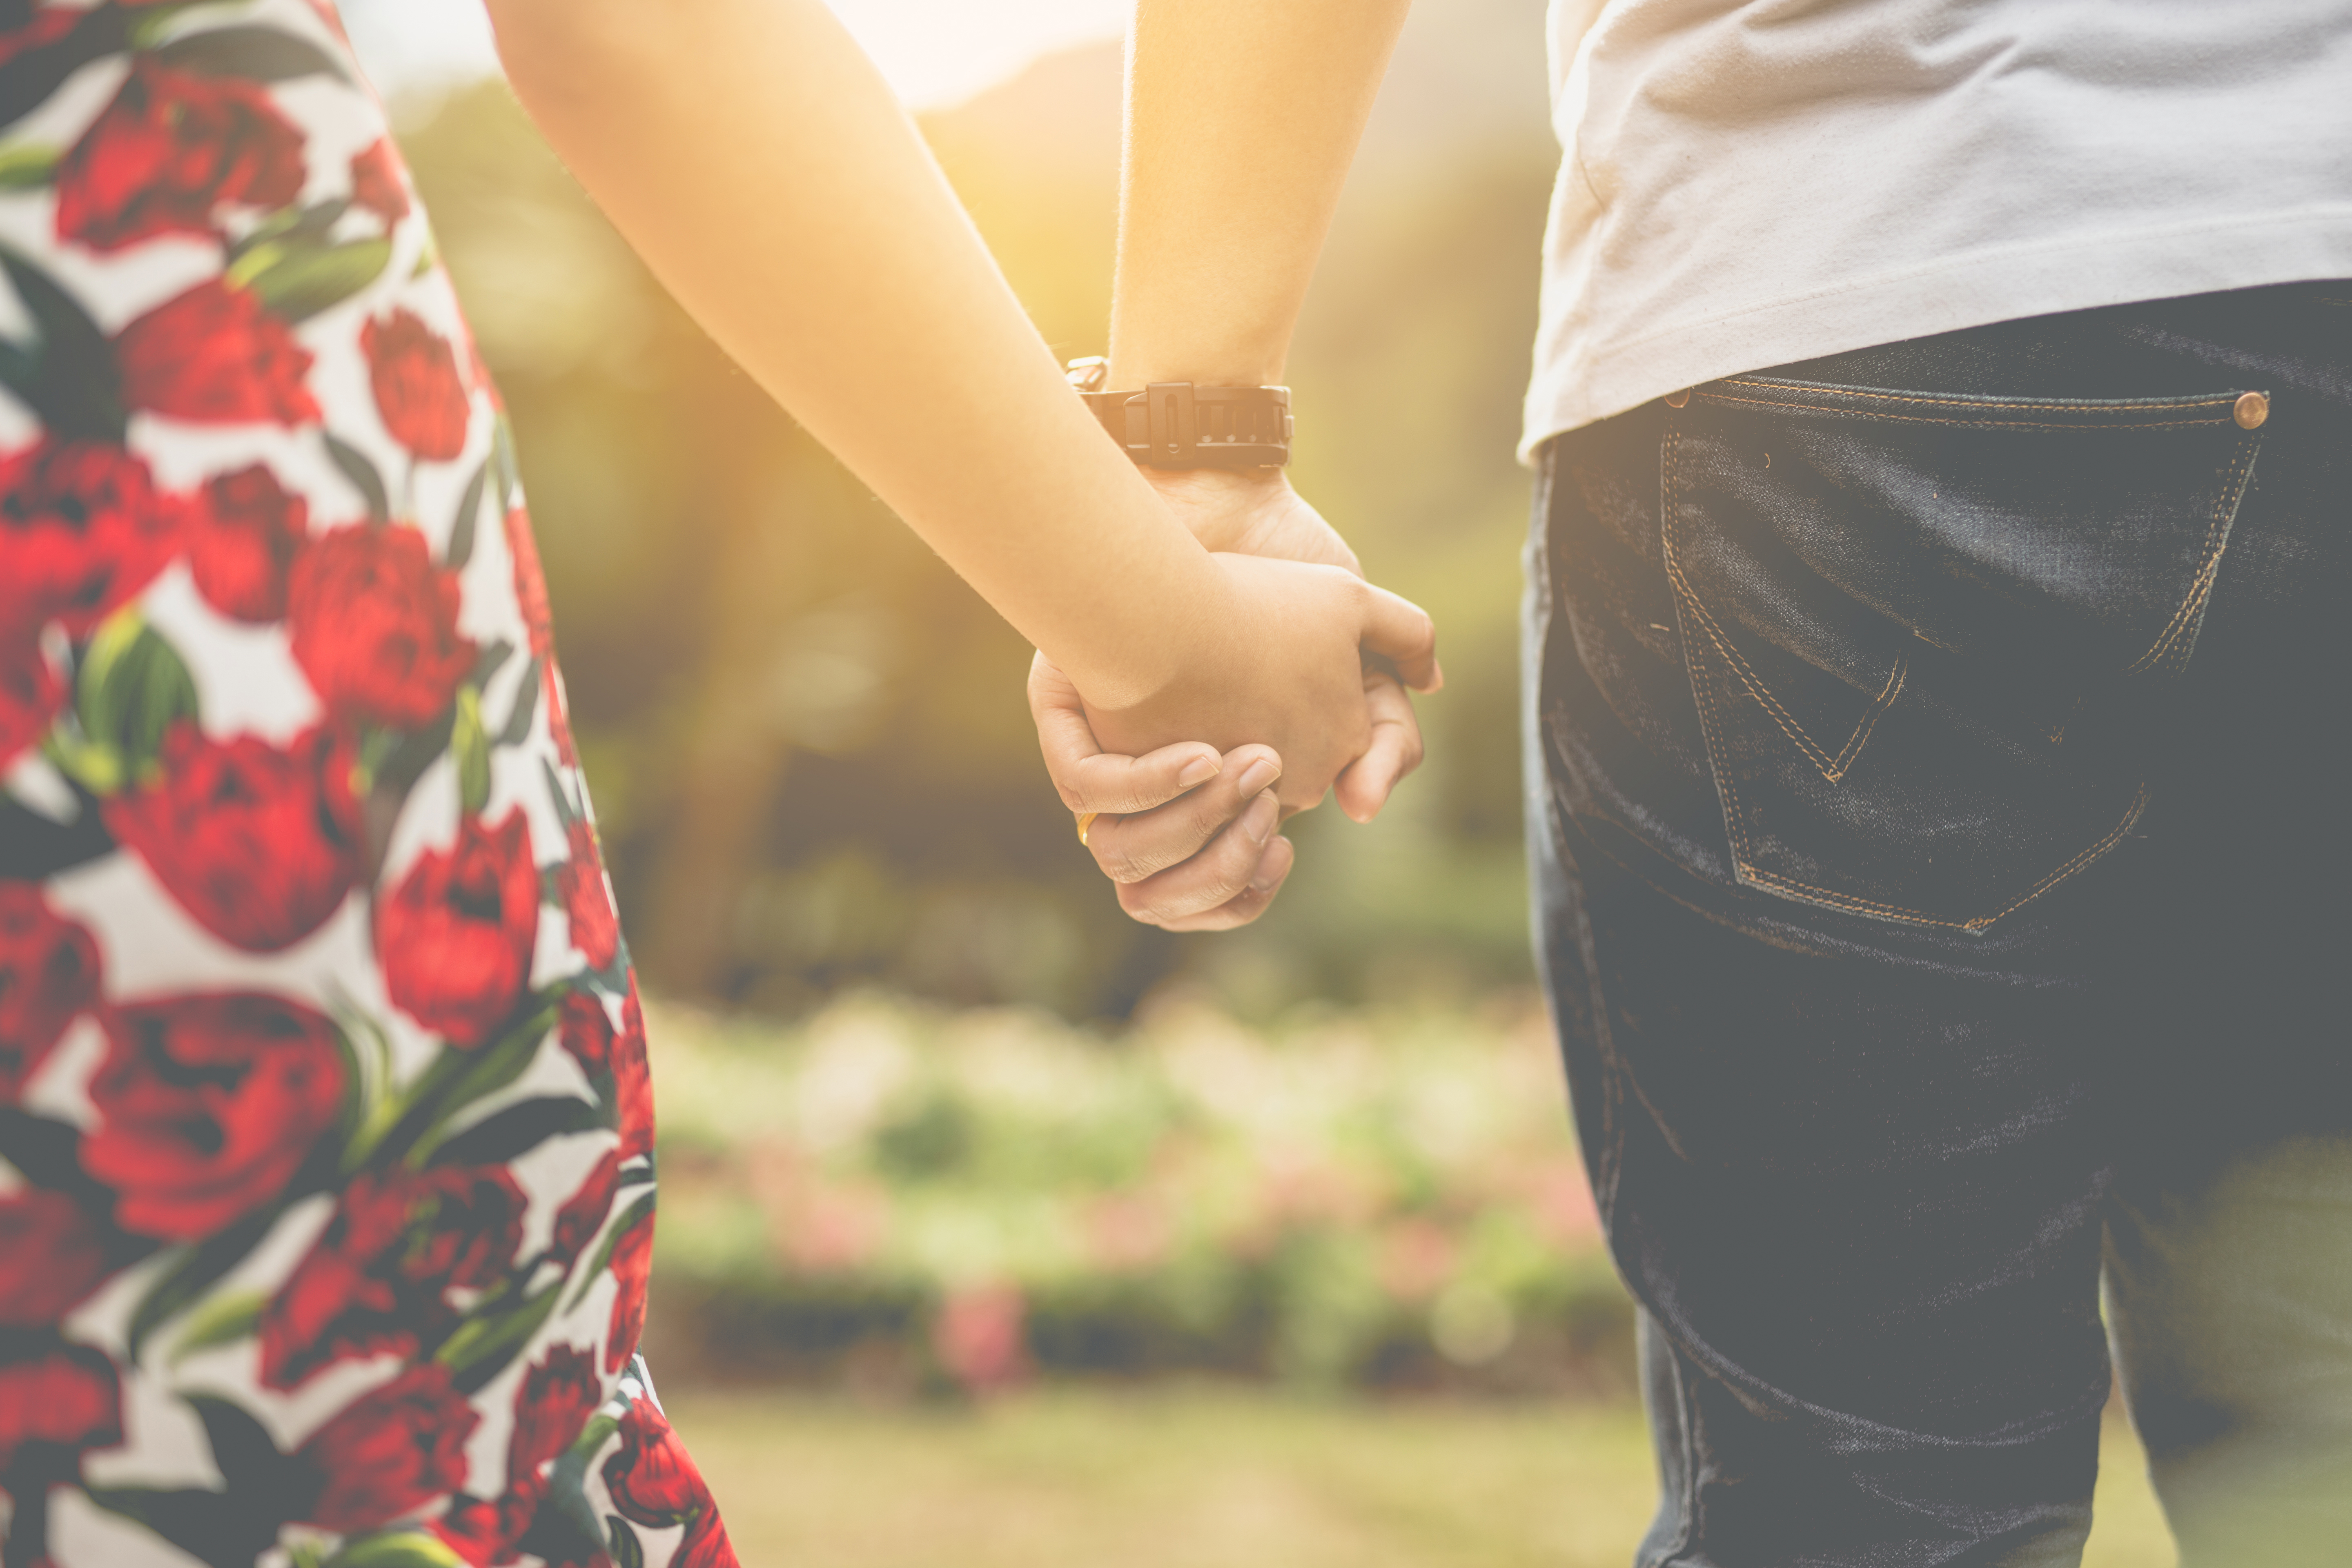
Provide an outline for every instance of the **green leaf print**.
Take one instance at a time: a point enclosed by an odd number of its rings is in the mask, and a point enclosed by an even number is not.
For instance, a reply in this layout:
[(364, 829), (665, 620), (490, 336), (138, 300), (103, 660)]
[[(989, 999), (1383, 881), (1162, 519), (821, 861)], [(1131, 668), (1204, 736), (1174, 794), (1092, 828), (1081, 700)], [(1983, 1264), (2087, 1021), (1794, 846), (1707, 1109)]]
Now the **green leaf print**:
[(462, 810), (469, 816), (479, 816), (488, 805), (491, 785), (491, 773), (488, 738), (484, 730), (478, 689), (469, 685), (460, 687), (457, 693), (450, 748), (457, 773)]
[(478, 468), (462, 497), (454, 517), (444, 555), (444, 565), (451, 571), (462, 571), (469, 561), (474, 547), (477, 527), (490, 468), (490, 459), (487, 458)]
[(0, 149), (0, 191), (16, 192), (38, 189), (53, 183), (62, 151), (53, 145), (21, 143)]
[(427, 1531), (410, 1530), (373, 1534), (347, 1542), (334, 1555), (327, 1559), (320, 1568), (466, 1568), (466, 1560), (437, 1536)]
[(346, 74), (331, 56), (308, 40), (277, 27), (251, 26), (225, 27), (193, 34), (163, 45), (154, 50), (157, 58), (174, 68), (200, 75), (236, 78), (268, 84), (320, 73), (343, 78)]
[(152, 777), (165, 732), (175, 721), (199, 717), (197, 689), (184, 658), (131, 606), (104, 621), (82, 652), (77, 675), (74, 714), (79, 733), (62, 732), (51, 738), (51, 760), (94, 794), (106, 796)]
[(494, 1380), (524, 1349), (555, 1310), (563, 1287), (561, 1280), (509, 1309), (482, 1310), (459, 1327), (436, 1352), (435, 1359), (449, 1368), (453, 1386), (462, 1393), (472, 1394)]
[(388, 522), (391, 515), (389, 495), (382, 477), (373, 462), (362, 453), (329, 432), (321, 430), (321, 437), (335, 466), (359, 494), (366, 506), (372, 521), (380, 526)]
[(616, 1568), (644, 1568), (645, 1559), (643, 1548), (637, 1538), (634, 1526), (617, 1515), (607, 1515), (610, 1536), (610, 1550)]
[(359, 293), (382, 275), (391, 258), (391, 241), (375, 237), (330, 247), (288, 246), (268, 241), (242, 256), (226, 275), (229, 282), (247, 288), (277, 315), (291, 322), (300, 322)]
[(260, 1291), (236, 1291), (216, 1296), (190, 1315), (187, 1325), (173, 1347), (170, 1361), (174, 1367), (196, 1352), (241, 1341), (256, 1332), (268, 1298)]

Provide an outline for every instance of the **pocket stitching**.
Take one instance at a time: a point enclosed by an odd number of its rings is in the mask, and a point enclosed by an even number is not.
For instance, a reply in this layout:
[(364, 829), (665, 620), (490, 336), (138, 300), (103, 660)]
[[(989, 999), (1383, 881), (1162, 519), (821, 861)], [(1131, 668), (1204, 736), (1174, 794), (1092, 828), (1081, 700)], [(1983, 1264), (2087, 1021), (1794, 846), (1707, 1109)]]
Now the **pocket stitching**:
[(2224, 476), (2198, 571), (2182, 602), (2149, 649), (2126, 668), (2126, 674), (2138, 674), (2165, 659), (2209, 600), (2260, 442), (2258, 437), (2250, 437), (2241, 446), (2229, 471)]
[(1754, 881), (1788, 889), (1792, 895), (1862, 912), (1879, 911), (1933, 926), (1979, 932), (2083, 869), (2114, 847), (2137, 822), (2149, 802), (2149, 792), (2144, 782), (2137, 790), (2122, 820), (2107, 835), (2054, 870), (2012, 903), (1996, 913), (1966, 921), (1946, 921), (1904, 908), (1818, 888), (1748, 866), (1744, 859), (1738, 861), (1741, 872)]
[[(1721, 797), (1736, 880), (1849, 912), (1894, 918), (1936, 928), (1979, 933), (2102, 858), (2127, 835), (2150, 804), (2147, 784), (2139, 784), (2120, 822), (2104, 837), (2043, 877), (2031, 889), (2000, 910), (1969, 921), (1949, 921), (1918, 910), (1835, 891), (1758, 868), (1750, 860), (1750, 841), (1732, 771), (1717, 762), (1723, 747), (1713, 685), (1697, 668), (1700, 661), (1686, 638), (1685, 661), (1700, 678), (1691, 682), (1699, 705), (1709, 764)], [(1661, 545), (1680, 602), (1695, 612), (1722, 652), (1709, 617), (1681, 577), (1674, 558), (1673, 533), (1679, 513), (1681, 433), (1671, 413), (1662, 446)], [(1887, 694), (1868, 721), (1871, 725), (1894, 698)], [(1899, 693), (1900, 681), (1890, 681), (1891, 691)], [(1809, 758), (1819, 750), (1808, 747)]]
[[(2229, 394), (2211, 398), (2164, 399), (2140, 403), (2110, 403), (2100, 400), (2067, 400), (1984, 398), (1935, 398), (1816, 384), (1801, 384), (1749, 377), (1727, 377), (1720, 384), (1853, 397), (1935, 406), (2013, 408), (2022, 411), (2128, 412), (2157, 409), (2187, 410), (2208, 407), (2233, 409), (2239, 394)], [(2180, 423), (2222, 423), (2221, 418), (2176, 422)], [(2132, 428), (2157, 427), (2145, 423), (2134, 423)], [(1703, 393), (1704, 396), (1721, 397), (1721, 394)]]
[(1832, 413), (1849, 417), (1892, 422), (1928, 423), (1986, 429), (2013, 428), (2082, 431), (2110, 429), (2134, 431), (2189, 426), (2206, 426), (2231, 422), (2219, 418), (2135, 422), (2110, 426), (2079, 423), (1984, 420), (1906, 415), (1870, 409), (1811, 409), (1802, 405), (1779, 400), (1736, 397), (1718, 393), (1701, 394), (1710, 402), (1759, 405), (1780, 411)]
[[(1839, 784), (1861, 753), (1881, 714), (1895, 700), (1907, 677), (1907, 658), (1899, 656), (1885, 685), (1835, 759), (1830, 756), (1770, 693), (1699, 600), (1681, 571), (1673, 538), (1678, 511), (1675, 505), (1675, 486), (1669, 482), (1664, 497), (1665, 515), (1661, 520), (1662, 553), (1670, 581), (1679, 597), (1750, 693), (1830, 783)], [(1679, 462), (1679, 441), (1670, 433), (1669, 471)]]

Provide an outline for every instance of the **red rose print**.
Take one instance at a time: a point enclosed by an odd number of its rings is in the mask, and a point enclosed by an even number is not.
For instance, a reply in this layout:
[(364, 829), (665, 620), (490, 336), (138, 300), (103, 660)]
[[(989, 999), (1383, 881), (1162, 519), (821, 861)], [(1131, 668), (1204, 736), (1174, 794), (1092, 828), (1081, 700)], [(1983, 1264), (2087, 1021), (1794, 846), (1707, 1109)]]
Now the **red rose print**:
[(76, 1016), (96, 1000), (100, 972), (98, 947), (86, 929), (54, 914), (45, 903), (39, 885), (27, 882), (0, 881), (0, 1103), (14, 1103)]
[(289, 998), (255, 992), (185, 995), (117, 1008), (108, 1022), (110, 1050), (88, 1089), (100, 1124), (81, 1144), (82, 1166), (118, 1193), (116, 1222), (128, 1231), (169, 1241), (200, 1240), (278, 1196), (335, 1118), (344, 1086), (343, 1068), (329, 1019)]
[(17, 755), (42, 739), (64, 704), (67, 689), (36, 637), (0, 633), (0, 771), (5, 771)]
[(696, 1519), (671, 1561), (670, 1568), (740, 1568), (720, 1515), (713, 1505)]
[(389, 226), (406, 216), (411, 205), (403, 180), (399, 161), (388, 139), (381, 139), (352, 160), (350, 170), (353, 205), (374, 214)]
[(538, 924), (539, 875), (530, 852), (527, 820), (518, 806), (493, 828), (470, 816), (463, 820), (452, 848), (424, 852), (378, 913), (377, 933), (387, 993), (395, 1005), (422, 1025), (461, 1048), (482, 1045), (509, 1019), (528, 984)]
[(617, 923), (591, 824), (583, 819), (574, 819), (568, 830), (570, 858), (557, 873), (567, 915), (571, 943), (596, 971), (607, 970), (617, 957), (619, 936)]
[(572, 732), (568, 719), (568, 706), (563, 683), (556, 665), (551, 660), (541, 666), (549, 732), (557, 748), (559, 759), (564, 767), (577, 769), (580, 764)]
[(606, 1396), (592, 1349), (556, 1344), (541, 1363), (529, 1368), (516, 1394), (515, 1424), (509, 1448), (508, 1475), (510, 1484), (535, 1477), (541, 1467), (566, 1450)]
[(179, 549), (184, 503), (156, 491), (145, 463), (113, 443), (64, 439), (52, 435), (0, 462), (0, 555), (8, 564), (0, 577), (0, 637), (27, 637), (54, 617), (79, 637), (134, 595), (168, 564)]
[(686, 1533), (671, 1561), (672, 1568), (738, 1568), (738, 1561), (710, 1493), (691, 1458), (662, 1414), (647, 1399), (633, 1400), (620, 1422), (621, 1447), (603, 1468), (607, 1489), (619, 1513), (633, 1522), (656, 1529), (685, 1523)]
[(404, 729), (421, 728), (441, 713), (476, 659), (476, 646), (456, 630), (462, 595), (455, 574), (433, 564), (422, 532), (409, 527), (381, 527), (362, 523), (333, 530), (312, 541), (296, 560), (289, 579), (289, 613), (293, 657), (329, 710), (341, 715)]
[(552, 653), (551, 613), (535, 540), (526, 510), (517, 506), (506, 513), (505, 532), (509, 548), (514, 590), (533, 657), (545, 661)]
[[(521, 1555), (516, 1544), (529, 1531), (546, 1489), (544, 1482), (536, 1479), (514, 1487), (494, 1500), (460, 1497), (431, 1528), (470, 1568), (496, 1568), (519, 1562)], [(596, 1560), (599, 1568), (609, 1568), (609, 1559), (600, 1555)]]
[(306, 383), (313, 356), (296, 341), (290, 328), (249, 293), (215, 278), (196, 285), (131, 322), (116, 340), (123, 400), (129, 407), (194, 423), (301, 425), (318, 422), (320, 412)]
[(161, 65), (151, 57), (134, 57), (135, 64), (114, 100), (58, 165), (56, 229), (59, 237), (109, 252), (164, 234), (213, 235), (216, 207), (233, 205), (275, 210), (299, 196), (304, 176), (301, 134), (278, 113), (263, 86), (237, 77), (190, 75)]
[(335, 1361), (388, 1352), (413, 1358), (423, 1336), (436, 1332), (459, 1316), (446, 1297), (451, 1289), (483, 1289), (496, 1283), (514, 1260), (527, 1200), (512, 1176), (503, 1169), (440, 1169), (355, 1176), (345, 1189), (325, 1230), (265, 1310), (259, 1328), (261, 1377), (265, 1387), (289, 1390)]
[(278, 952), (313, 933), (336, 912), (357, 875), (357, 805), (351, 793), (350, 755), (332, 731), (315, 727), (281, 750), (252, 735), (217, 742), (184, 720), (166, 731), (160, 753), (161, 775), (152, 783), (104, 804), (105, 824), (120, 842), (137, 852), (158, 880), (190, 916), (220, 939), (247, 952)]
[(592, 1076), (607, 1070), (614, 1034), (603, 1002), (593, 995), (578, 990), (565, 993), (558, 1007), (559, 1031), (562, 1045)]
[(623, 1013), (623, 1028), (614, 1040), (612, 1060), (618, 1107), (623, 1160), (652, 1153), (654, 1143), (654, 1106), (643, 1016), (632, 974)]
[(616, 1509), (626, 1520), (653, 1529), (666, 1528), (689, 1520), (709, 1506), (709, 1492), (693, 1460), (663, 1414), (647, 1398), (633, 1398), (619, 1420), (620, 1448), (605, 1464), (604, 1473), (609, 1493)]
[(472, 409), (449, 342), (431, 330), (419, 316), (398, 308), (389, 317), (372, 320), (362, 328), (360, 343), (368, 360), (374, 399), (383, 422), (396, 440), (421, 459), (445, 461), (457, 458), (463, 449)]
[(80, 10), (37, 7), (31, 11), (30, 19), (0, 35), (0, 65), (20, 53), (37, 52), (69, 33), (82, 17)]
[(451, 1385), (446, 1366), (432, 1363), (409, 1369), (352, 1405), (316, 1431), (299, 1449), (299, 1456), (325, 1477), (325, 1486), (308, 1521), (330, 1531), (352, 1532), (374, 1529), (465, 1483), (467, 1476), (465, 1445), (481, 1418), (469, 1401)]
[(209, 479), (202, 493), (202, 503), (189, 510), (187, 552), (195, 584), (208, 604), (226, 617), (262, 625), (283, 619), (287, 612), (289, 572), (308, 534), (308, 501), (286, 491), (268, 467), (257, 464)]
[(119, 1444), (122, 1436), (119, 1374), (103, 1354), (80, 1347), (67, 1347), (27, 1360), (0, 1365), (0, 1472), (5, 1472), (27, 1447), (77, 1452)]
[(618, 1288), (611, 1316), (605, 1352), (606, 1371), (617, 1372), (637, 1351), (643, 1330), (655, 1226), (649, 1213), (622, 1232), (611, 1257), (610, 1267)]
[(0, 1326), (37, 1327), (53, 1324), (88, 1298), (110, 1272), (102, 1244), (90, 1217), (73, 1198), (59, 1193), (29, 1187), (0, 1199)]
[(573, 1196), (562, 1204), (554, 1224), (551, 1247), (558, 1258), (566, 1265), (578, 1257), (600, 1230), (610, 1213), (617, 1188), (620, 1161), (616, 1151), (607, 1151)]

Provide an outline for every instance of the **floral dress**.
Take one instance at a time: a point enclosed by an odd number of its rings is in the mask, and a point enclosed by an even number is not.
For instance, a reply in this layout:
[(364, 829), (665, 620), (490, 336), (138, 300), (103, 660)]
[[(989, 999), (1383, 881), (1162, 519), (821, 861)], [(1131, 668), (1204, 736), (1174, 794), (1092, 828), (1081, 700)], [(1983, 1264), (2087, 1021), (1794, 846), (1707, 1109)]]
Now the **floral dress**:
[(635, 1361), (653, 1230), (652, 1128), (642, 1020), (564, 714), (544, 595), (507, 430), (374, 100), (324, 0), (0, 0), (0, 1568), (425, 1568), (460, 1564), (732, 1565), (724, 1528)]

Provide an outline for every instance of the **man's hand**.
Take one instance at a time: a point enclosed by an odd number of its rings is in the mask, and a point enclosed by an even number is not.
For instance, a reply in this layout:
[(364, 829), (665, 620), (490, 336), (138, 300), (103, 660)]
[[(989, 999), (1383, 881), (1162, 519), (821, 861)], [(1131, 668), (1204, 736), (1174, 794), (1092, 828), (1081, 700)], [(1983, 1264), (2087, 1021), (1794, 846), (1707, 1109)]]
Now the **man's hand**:
[[(1243, 746), (1223, 759), (1203, 743), (1177, 744), (1136, 759), (1104, 752), (1088, 725), (1076, 691), (1042, 655), (1034, 662), (1028, 692), (1047, 767), (1065, 803), (1075, 814), (1097, 813), (1087, 840), (1129, 915), (1175, 931), (1223, 930), (1250, 922), (1269, 906), (1294, 862), (1291, 843), (1273, 832), (1283, 812), (1264, 800), (1282, 764), (1271, 747)], [(1280, 474), (1145, 470), (1165, 501), (1207, 547), (1360, 569), (1352, 549)], [(1408, 694), (1394, 674), (1375, 665), (1365, 668), (1364, 688), (1370, 738), (1365, 751), (1336, 780), (1332, 795), (1349, 817), (1368, 823), (1423, 757), (1423, 744)]]
[[(1246, 473), (1210, 469), (1176, 470), (1141, 469), (1173, 513), (1208, 549), (1340, 566), (1361, 577), (1359, 559), (1337, 531), (1293, 489), (1282, 469)], [(1398, 783), (1422, 763), (1424, 749), (1406, 689), (1391, 672), (1374, 663), (1366, 669), (1365, 694), (1373, 739), (1365, 752), (1334, 782), (1333, 797), (1345, 815), (1361, 824), (1372, 820)]]

